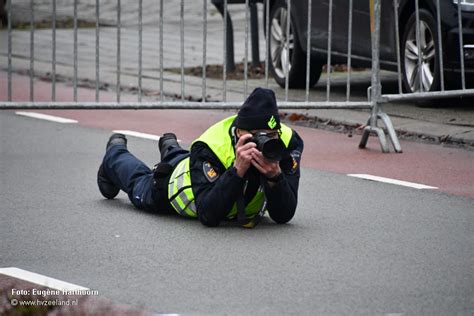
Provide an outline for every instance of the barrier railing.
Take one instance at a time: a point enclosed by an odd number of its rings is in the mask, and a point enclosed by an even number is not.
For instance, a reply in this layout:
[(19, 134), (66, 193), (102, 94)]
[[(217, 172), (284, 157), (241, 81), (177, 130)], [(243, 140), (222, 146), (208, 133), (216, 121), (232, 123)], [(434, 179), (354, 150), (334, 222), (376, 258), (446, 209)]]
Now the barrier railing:
[[(445, 91), (441, 18), (441, 10), (437, 10), (436, 30), (438, 49), (434, 52), (442, 57), (437, 64), (441, 72), (439, 92), (417, 91), (405, 94), (402, 89), (404, 68), (411, 56), (401, 55), (401, 51), (414, 41), (421, 52), (424, 24), (432, 25), (423, 7), (415, 2), (416, 28), (415, 38), (406, 39), (414, 34), (404, 32), (399, 19), (406, 23), (406, 11), (402, 11), (397, 0), (393, 4), (380, 0), (349, 1), (348, 7), (344, 2), (344, 13), (334, 0), (326, 2), (287, 0), (283, 7), (281, 1), (223, 0), (223, 22), (211, 13), (212, 8), (207, 0), (184, 3), (184, 0), (155, 1), (141, 0), (133, 4), (137, 10), (124, 9), (120, 0), (95, 2), (93, 10), (79, 0), (72, 1), (71, 8), (60, 8), (63, 15), (66, 9), (72, 10), (72, 30), (62, 30), (58, 38), (58, 5), (56, 0), (52, 0), (49, 7), (36, 8), (34, 1), (29, 0), (29, 30), (13, 30), (12, 19), (12, 0), (6, 3), (8, 16), (6, 52), (0, 48), (0, 58), (8, 60), (8, 100), (0, 103), (0, 109), (237, 109), (249, 93), (249, 84), (275, 88), (280, 109), (370, 109), (370, 115), (359, 146), (364, 148), (370, 134), (374, 133), (378, 136), (383, 152), (390, 152), (384, 130), (377, 125), (381, 119), (396, 153), (402, 151), (390, 119), (381, 109), (382, 103), (398, 100), (473, 95), (474, 89), (466, 89), (464, 55), (471, 42), (463, 44), (462, 19), (463, 5), (470, 8), (470, 1), (457, 0), (460, 66), (462, 89)], [(248, 56), (249, 26), (249, 5), (263, 1), (264, 59), (264, 78), (256, 81), (249, 79)], [(236, 25), (237, 33), (244, 36), (236, 41), (237, 51), (243, 59), (243, 82), (229, 80), (227, 42), (228, 31), (216, 32), (227, 29), (230, 14), (241, 18)], [(12, 99), (12, 74), (23, 67), (25, 60), (29, 60), (30, 102), (19, 102)], [(353, 66), (370, 67), (371, 74), (367, 98), (352, 95)], [(38, 102), (34, 100), (34, 78), (39, 75), (48, 75), (52, 81), (51, 102)], [(222, 80), (208, 78), (206, 71), (201, 71), (200, 80), (186, 75), (186, 60), (191, 60), (192, 66), (206, 69), (212, 64), (222, 64)], [(73, 102), (56, 102), (56, 90), (58, 72), (72, 80)], [(398, 71), (398, 94), (382, 94), (380, 68)], [(387, 43), (380, 38), (381, 20), (388, 11), (393, 18), (391, 26), (396, 55), (387, 54)], [(341, 76), (333, 73), (330, 65), (323, 74), (323, 66), (337, 63), (347, 63), (345, 78), (345, 98), (333, 92), (334, 82), (341, 83)], [(78, 101), (78, 82), (85, 78), (95, 86), (95, 102)], [(121, 89), (131, 83), (130, 78), (136, 78), (137, 102), (122, 101)], [(116, 90), (116, 102), (100, 102), (101, 82), (106, 82)], [(51, 28), (37, 32), (35, 14), (51, 17)], [(40, 33), (42, 42), (51, 41), (50, 55), (36, 53), (39, 48), (35, 33)], [(426, 58), (418, 54), (418, 86), (423, 87), (423, 69)], [(326, 98), (321, 98), (321, 84), (312, 89), (320, 74), (326, 79), (325, 86)], [(148, 90), (159, 91), (159, 98), (142, 100)], [(95, 76), (79, 76), (78, 69), (92, 68)], [(88, 30), (79, 32), (78, 22), (89, 21)], [(24, 50), (25, 32), (29, 32), (29, 54)], [(276, 88), (270, 82), (270, 74), (274, 77), (283, 89)], [(172, 74), (166, 68), (177, 65), (178, 74)], [(292, 87), (302, 87), (304, 91), (289, 94)], [(165, 57), (165, 49), (171, 45), (174, 50)], [(72, 45), (72, 57), (63, 48)], [(382, 1), (384, 6), (391, 6), (391, 10), (381, 9)], [(112, 21), (103, 22), (102, 14)], [(187, 12), (192, 12), (192, 18), (185, 18)], [(240, 3), (245, 6), (228, 6), (234, 3)], [(165, 83), (173, 88), (168, 92)], [(79, 43), (81, 37), (89, 40)], [(165, 32), (165, 27), (175, 32)], [(58, 57), (58, 45), (62, 51)], [(167, 9), (173, 13), (164, 14)], [(372, 48), (363, 51), (364, 46)]]

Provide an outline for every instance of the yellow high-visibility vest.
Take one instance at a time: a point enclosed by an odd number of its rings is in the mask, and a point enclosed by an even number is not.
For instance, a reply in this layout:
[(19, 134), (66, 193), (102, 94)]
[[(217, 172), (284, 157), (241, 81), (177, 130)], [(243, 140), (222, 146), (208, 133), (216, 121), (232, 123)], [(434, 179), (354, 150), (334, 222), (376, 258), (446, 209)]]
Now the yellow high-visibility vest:
[[(172, 173), (169, 181), (168, 190), (168, 196), (172, 206), (179, 214), (188, 217), (197, 217), (197, 213), (192, 186), (190, 172), (190, 158), (188, 157), (180, 161)], [(235, 159), (235, 153), (230, 134), (230, 128), (235, 118), (235, 114), (213, 125), (207, 130), (197, 139), (193, 143), (198, 142), (202, 142), (206, 144), (217, 157), (226, 169), (230, 168), (233, 164)], [(258, 213), (264, 204), (265, 198), (262, 187), (260, 187), (255, 195), (245, 208), (247, 218), (251, 219)], [(280, 138), (287, 149), (288, 148), (293, 132), (288, 126), (281, 124), (280, 133)], [(229, 219), (235, 218), (238, 209), (235, 202), (227, 217)]]

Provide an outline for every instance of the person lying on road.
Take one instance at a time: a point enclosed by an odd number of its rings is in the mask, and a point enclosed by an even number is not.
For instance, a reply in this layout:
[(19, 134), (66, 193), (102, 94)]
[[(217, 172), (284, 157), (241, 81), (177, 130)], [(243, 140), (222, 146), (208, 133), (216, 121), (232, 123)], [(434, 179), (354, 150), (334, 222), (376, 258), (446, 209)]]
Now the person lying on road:
[(126, 192), (133, 205), (140, 209), (158, 212), (176, 212), (185, 217), (197, 217), (202, 224), (213, 227), (218, 226), (221, 221), (237, 219), (243, 227), (254, 227), (266, 211), (274, 222), (281, 224), (289, 222), (293, 218), (297, 205), (298, 189), (300, 174), (300, 162), (303, 149), (303, 140), (294, 130), (281, 123), (274, 91), (257, 87), (245, 101), (236, 115), (231, 116), (213, 125), (192, 143), (189, 151), (184, 149), (179, 145), (175, 134), (166, 132), (159, 140), (161, 160), (152, 170), (130, 153), (127, 148), (127, 138), (122, 134), (113, 134), (107, 143), (105, 156), (99, 168), (97, 180), (100, 191), (105, 198), (112, 199), (122, 190)]

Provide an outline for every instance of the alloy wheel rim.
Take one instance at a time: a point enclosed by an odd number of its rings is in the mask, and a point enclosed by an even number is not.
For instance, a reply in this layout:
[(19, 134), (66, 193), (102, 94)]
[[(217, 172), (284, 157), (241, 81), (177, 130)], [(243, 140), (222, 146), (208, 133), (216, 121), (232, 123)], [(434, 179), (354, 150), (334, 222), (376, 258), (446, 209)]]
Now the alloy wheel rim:
[[(429, 91), (433, 85), (436, 59), (435, 58), (435, 45), (433, 32), (425, 21), (420, 21), (420, 49), (418, 49), (416, 38), (416, 24), (413, 24), (406, 39), (404, 56), (405, 66), (405, 75), (409, 86), (412, 92), (420, 92)], [(421, 54), (421, 70), (419, 66), (419, 57)], [(420, 87), (420, 74), (422, 79), (421, 90)]]
[(287, 44), (287, 30), (288, 16), (286, 8), (279, 8), (275, 15), (273, 17), (271, 23), (270, 48), (270, 55), (273, 68), (277, 76), (281, 78), (285, 78), (291, 69), (291, 57), (293, 53), (294, 43), (293, 39), (294, 39), (292, 27), (290, 26), (289, 39)]

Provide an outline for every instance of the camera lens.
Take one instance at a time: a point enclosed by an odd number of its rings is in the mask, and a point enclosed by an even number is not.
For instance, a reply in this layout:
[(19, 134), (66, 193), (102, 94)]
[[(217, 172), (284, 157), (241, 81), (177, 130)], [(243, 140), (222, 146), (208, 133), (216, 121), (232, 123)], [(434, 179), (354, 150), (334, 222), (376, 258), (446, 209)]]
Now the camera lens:
[(279, 138), (275, 138), (269, 137), (267, 133), (260, 132), (262, 133), (255, 133), (252, 138), (251, 138), (246, 142), (254, 142), (257, 148), (263, 155), (266, 159), (274, 161), (280, 161), (283, 157), (285, 150), (283, 145)]
[(264, 156), (265, 157), (270, 160), (277, 161), (281, 160), (282, 156), (282, 147), (279, 139), (267, 139), (261, 146), (261, 148), (259, 148)]

